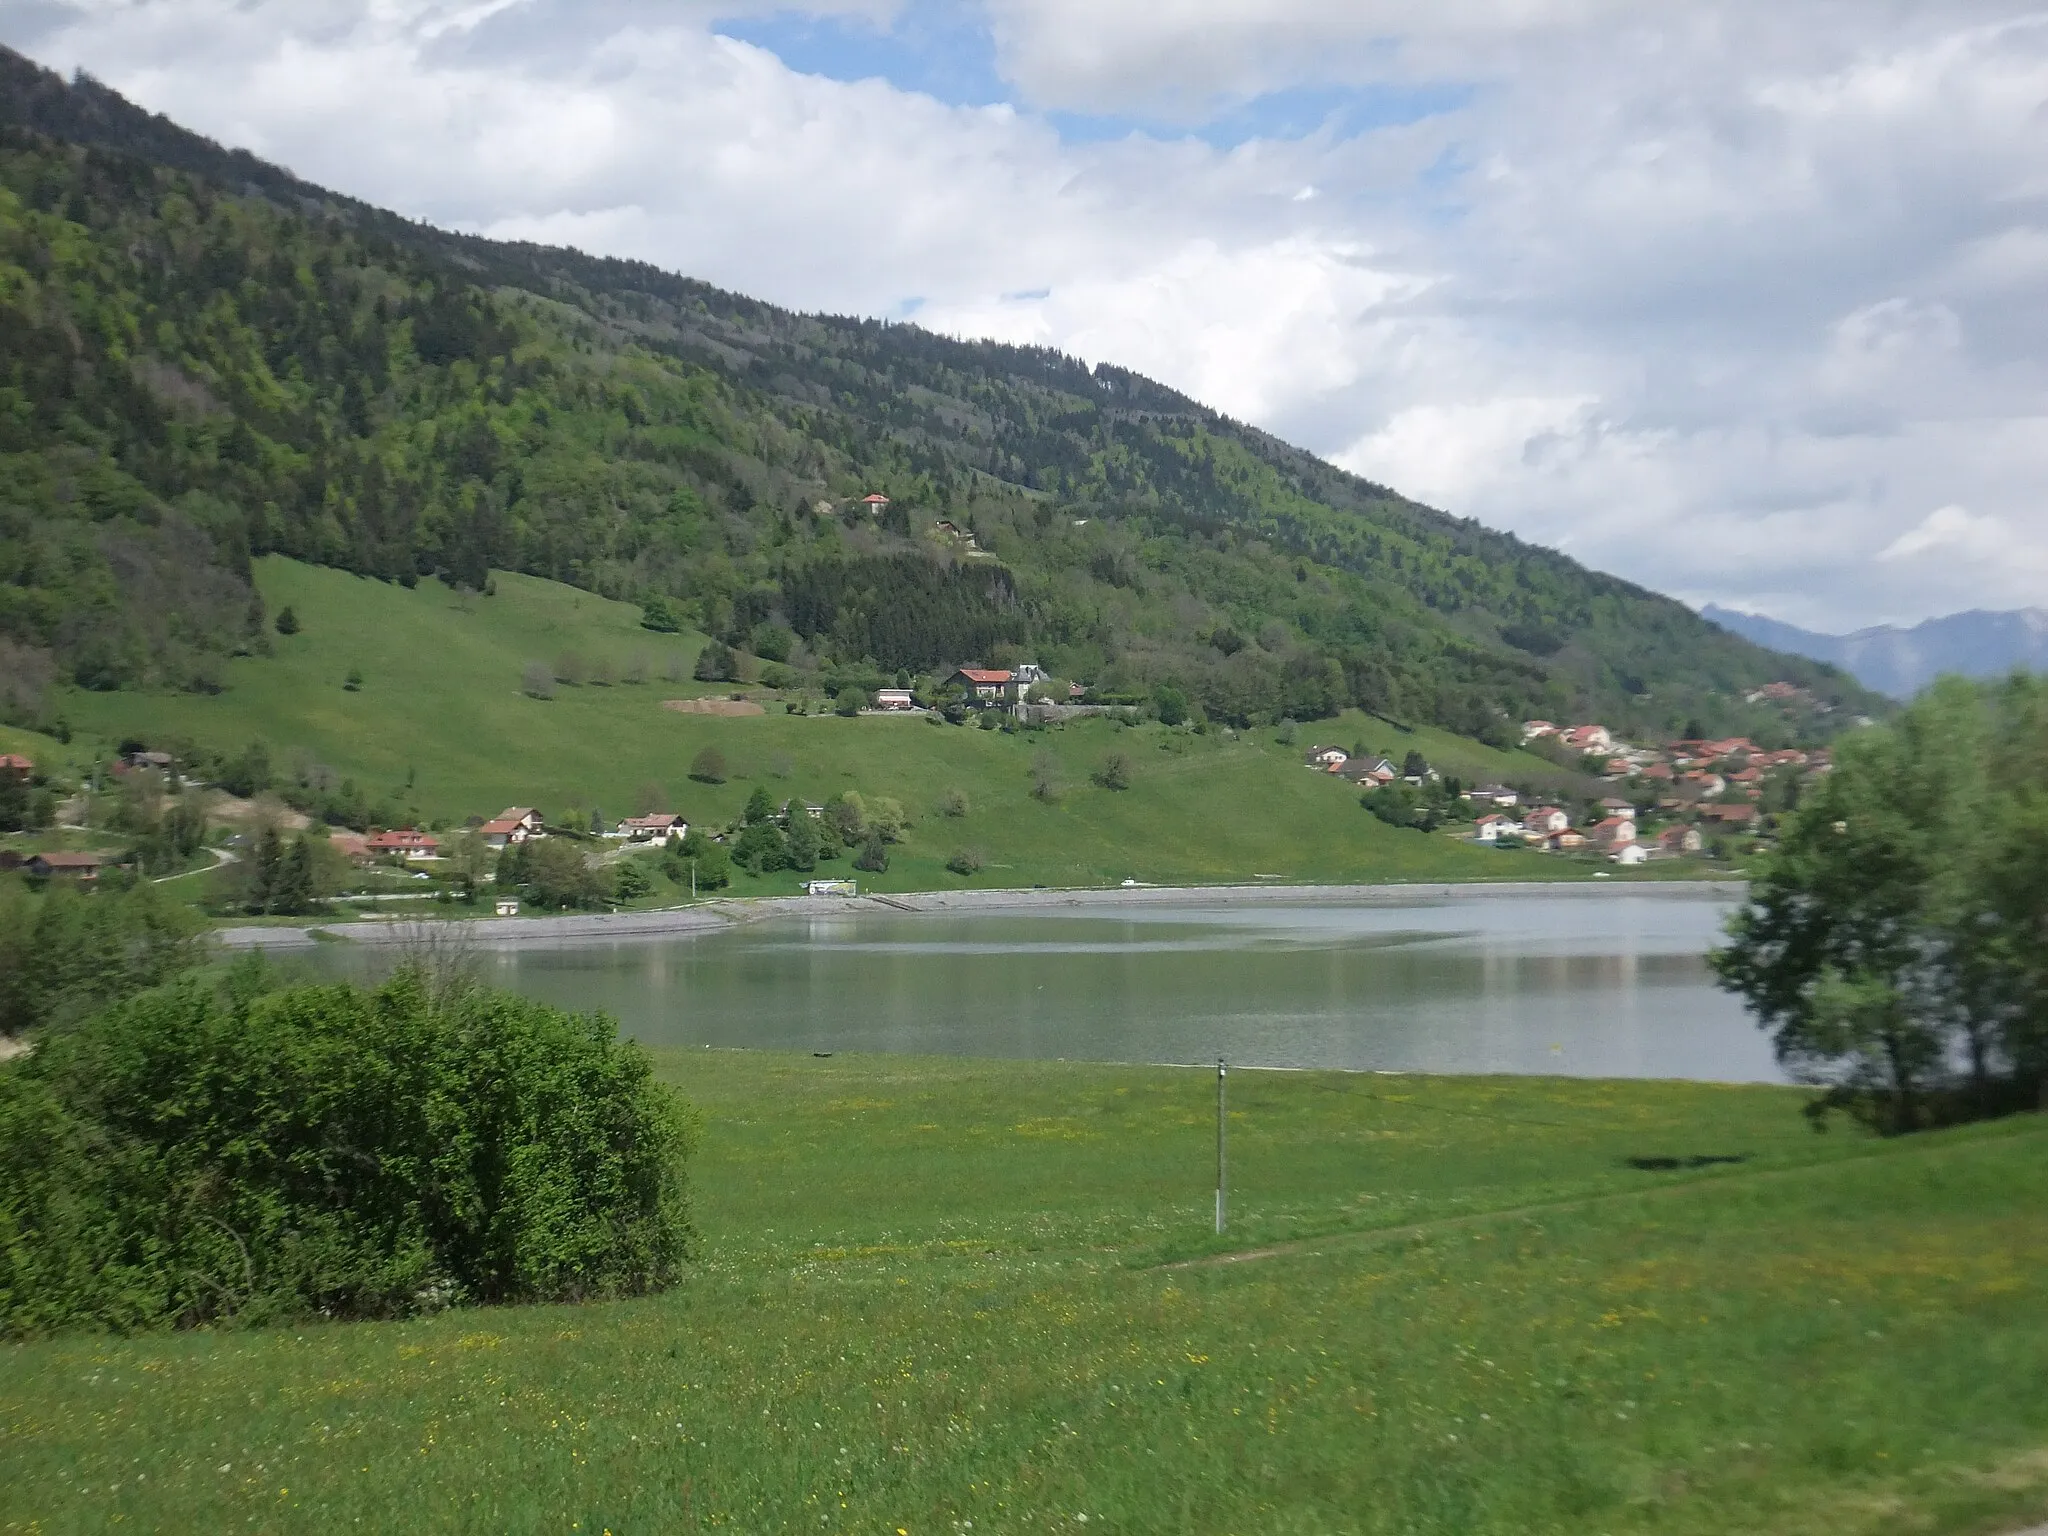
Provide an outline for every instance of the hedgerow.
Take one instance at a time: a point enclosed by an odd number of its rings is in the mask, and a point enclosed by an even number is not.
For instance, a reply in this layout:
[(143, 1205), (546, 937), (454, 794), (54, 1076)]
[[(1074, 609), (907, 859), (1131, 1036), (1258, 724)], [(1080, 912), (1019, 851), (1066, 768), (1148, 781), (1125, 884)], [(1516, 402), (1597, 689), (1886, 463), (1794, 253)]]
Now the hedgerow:
[(224, 984), (193, 976), (112, 1007), (0, 1071), (0, 1336), (78, 1327), (126, 1330), (305, 1317), (396, 1317), (451, 1304), (565, 1301), (643, 1293), (674, 1283), (690, 1255), (692, 1236), (684, 1164), (695, 1134), (687, 1107), (653, 1078), (645, 1055), (601, 1016), (580, 1016), (482, 988), (438, 990), (421, 970), (403, 972), (377, 990), (329, 984), (264, 991), (259, 973), (241, 969)]

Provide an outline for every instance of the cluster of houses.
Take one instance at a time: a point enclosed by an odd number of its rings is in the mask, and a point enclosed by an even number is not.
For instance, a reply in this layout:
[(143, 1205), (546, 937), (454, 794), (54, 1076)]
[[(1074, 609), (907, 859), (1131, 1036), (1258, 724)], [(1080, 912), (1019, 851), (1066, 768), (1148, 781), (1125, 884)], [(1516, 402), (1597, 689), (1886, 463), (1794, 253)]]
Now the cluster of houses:
[[(1563, 726), (1534, 719), (1523, 726), (1524, 744), (1551, 738), (1571, 753), (1600, 758), (1606, 780), (1638, 785), (1636, 799), (1614, 795), (1597, 802), (1594, 815), (1576, 827), (1568, 810), (1549, 804), (1522, 807), (1522, 793), (1502, 784), (1481, 785), (1463, 794), (1475, 813), (1472, 838), (1485, 844), (1537, 847), (1554, 852), (1598, 852), (1623, 865), (1701, 853), (1708, 829), (1749, 830), (1759, 823), (1763, 781), (1773, 771), (1791, 768), (1810, 773), (1826, 772), (1831, 765), (1828, 750), (1764, 749), (1745, 737), (1676, 741), (1660, 747), (1635, 747), (1598, 724)], [(1311, 746), (1303, 759), (1309, 767), (1371, 789), (1402, 779), (1419, 785), (1434, 773), (1406, 774), (1389, 759), (1370, 754), (1355, 755), (1337, 746)], [(1674, 823), (1646, 836), (1638, 827), (1639, 811), (1647, 804)]]
[[(1607, 779), (1639, 778), (1656, 796), (1660, 810), (1696, 809), (1714, 819), (1740, 823), (1752, 818), (1739, 812), (1740, 805), (1759, 801), (1766, 775), (1786, 767), (1820, 774), (1832, 767), (1829, 750), (1764, 749), (1745, 737), (1682, 740), (1646, 748), (1618, 740), (1602, 725), (1561, 727), (1536, 719), (1523, 725), (1524, 744), (1553, 738), (1571, 752), (1601, 758)], [(1708, 801), (1722, 801), (1721, 810), (1737, 810), (1735, 815), (1715, 814)]]
[[(381, 861), (411, 862), (436, 860), (442, 856), (443, 838), (408, 827), (365, 834), (336, 828), (330, 835), (332, 845), (357, 864)], [(489, 849), (501, 850), (547, 834), (544, 817), (534, 807), (508, 807), (496, 817), (473, 822), (470, 828)], [(599, 835), (607, 839), (631, 843), (658, 842), (687, 835), (688, 823), (680, 814), (663, 812), (624, 818), (612, 829)]]

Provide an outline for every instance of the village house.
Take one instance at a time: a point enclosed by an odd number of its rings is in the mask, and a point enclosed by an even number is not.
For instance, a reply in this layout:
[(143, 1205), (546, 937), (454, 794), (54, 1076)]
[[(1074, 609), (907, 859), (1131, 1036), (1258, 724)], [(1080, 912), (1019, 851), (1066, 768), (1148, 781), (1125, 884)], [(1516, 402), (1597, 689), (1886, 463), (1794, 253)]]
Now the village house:
[(1010, 691), (1013, 675), (1007, 670), (962, 667), (955, 670), (946, 680), (947, 685), (960, 688), (976, 701), (984, 703), (1000, 703)]
[(1634, 867), (1647, 862), (1650, 856), (1648, 849), (1638, 842), (1630, 841), (1617, 846), (1610, 856), (1614, 862), (1625, 867)]
[(59, 878), (75, 880), (84, 883), (96, 881), (101, 870), (108, 861), (104, 855), (92, 853), (52, 851), (36, 853), (28, 859), (25, 867), (30, 875), (42, 878)]
[(1740, 827), (1753, 825), (1757, 816), (1757, 806), (1745, 803), (1703, 805), (1698, 808), (1701, 818), (1723, 825)]
[(1017, 664), (1012, 673), (1013, 680), (1020, 693), (1026, 688), (1046, 683), (1051, 681), (1050, 674), (1037, 663), (1025, 662)]
[(11, 754), (0, 754), (0, 776), (10, 777), (22, 782), (27, 782), (33, 775), (35, 766), (33, 761), (24, 755)]
[(1483, 843), (1495, 843), (1504, 838), (1512, 838), (1523, 834), (1524, 827), (1507, 817), (1497, 813), (1490, 813), (1479, 818), (1475, 823), (1474, 840)]
[(495, 915), (499, 917), (515, 917), (519, 915), (520, 909), (520, 901), (515, 897), (498, 897), (494, 904)]
[(1564, 810), (1550, 806), (1541, 806), (1533, 809), (1528, 815), (1525, 824), (1531, 833), (1547, 836), (1565, 832), (1570, 828), (1570, 817)]
[(1636, 840), (1636, 829), (1633, 817), (1612, 816), (1601, 821), (1587, 831), (1587, 840), (1599, 849), (1610, 851)]
[(677, 813), (653, 813), (646, 815), (626, 818), (618, 824), (617, 834), (633, 842), (658, 841), (687, 835), (687, 823)]
[(497, 817), (483, 823), (476, 829), (488, 847), (498, 850), (544, 834), (544, 822), (539, 812), (531, 808), (519, 807), (508, 807)]
[(1363, 784), (1369, 783), (1383, 785), (1391, 782), (1399, 775), (1398, 768), (1388, 758), (1368, 756), (1350, 758), (1338, 768), (1342, 776), (1356, 783)]
[(1513, 807), (1518, 803), (1519, 795), (1514, 789), (1500, 784), (1489, 784), (1467, 791), (1465, 797), (1471, 801), (1475, 807), (1482, 806)]
[(916, 710), (916, 705), (910, 689), (886, 688), (876, 691), (876, 708), (885, 712), (908, 712)]
[(862, 498), (860, 504), (869, 514), (878, 516), (885, 511), (891, 503), (890, 498), (879, 493), (872, 493)]
[(1341, 747), (1322, 745), (1311, 746), (1304, 755), (1305, 766), (1329, 772), (1337, 772), (1348, 762), (1350, 754)]
[(413, 829), (401, 829), (375, 833), (367, 839), (367, 850), (372, 857), (395, 857), (405, 860), (438, 858), (439, 839)]
[(1610, 733), (1605, 727), (1595, 724), (1574, 727), (1561, 733), (1560, 738), (1563, 745), (1570, 750), (1581, 753), (1606, 753), (1614, 744)]
[(1636, 808), (1632, 802), (1618, 797), (1611, 797), (1600, 800), (1598, 807), (1606, 816), (1633, 818), (1636, 814)]
[(1546, 845), (1551, 851), (1562, 852), (1572, 852), (1584, 848), (1586, 840), (1583, 834), (1573, 830), (1564, 830), (1551, 835), (1547, 840)]
[(1692, 769), (1682, 775), (1681, 783), (1701, 797), (1713, 797), (1721, 795), (1726, 790), (1726, 782), (1720, 775), (1702, 770)]
[(1700, 854), (1704, 845), (1702, 836), (1697, 828), (1692, 826), (1671, 826), (1657, 834), (1656, 841), (1659, 852), (1673, 856)]

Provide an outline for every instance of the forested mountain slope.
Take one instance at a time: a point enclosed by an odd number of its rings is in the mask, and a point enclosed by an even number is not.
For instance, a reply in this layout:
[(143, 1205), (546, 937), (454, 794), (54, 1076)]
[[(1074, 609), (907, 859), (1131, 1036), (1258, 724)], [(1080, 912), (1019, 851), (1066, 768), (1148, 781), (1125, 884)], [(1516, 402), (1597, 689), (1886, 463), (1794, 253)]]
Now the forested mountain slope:
[[(492, 568), (524, 570), (633, 600), (672, 599), (673, 618), (801, 668), (860, 665), (917, 671), (1014, 654), (1130, 698), (1175, 685), (1223, 720), (1321, 716), (1349, 703), (1498, 740), (1527, 714), (1599, 717), (1624, 730), (1784, 730), (1740, 701), (1744, 691), (1780, 677), (1807, 684), (1836, 717), (1882, 705), (1836, 670), (1763, 651), (1656, 595), (1351, 476), (1138, 375), (1041, 350), (951, 340), (908, 326), (790, 313), (639, 264), (450, 235), (340, 197), (0, 49), (0, 273), (0, 666), (17, 716), (48, 710), (37, 684), (217, 686), (222, 652), (261, 647), (265, 619), (245, 575), (250, 555), (273, 551), (401, 582), (432, 572), (482, 588)], [(894, 499), (880, 519), (853, 504), (875, 490)]]

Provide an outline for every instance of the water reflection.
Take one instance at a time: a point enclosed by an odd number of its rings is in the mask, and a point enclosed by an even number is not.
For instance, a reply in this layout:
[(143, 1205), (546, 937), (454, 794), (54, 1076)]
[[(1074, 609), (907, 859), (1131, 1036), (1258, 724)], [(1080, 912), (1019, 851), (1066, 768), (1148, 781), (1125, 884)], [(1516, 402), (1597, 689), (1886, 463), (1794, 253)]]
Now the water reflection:
[[(934, 914), (883, 913), (779, 920), (701, 937), (491, 951), (487, 963), (499, 984), (572, 1008), (612, 1013), (627, 1033), (653, 1043), (1136, 1061), (1231, 1060), (1249, 1065), (1767, 1080), (1780, 1078), (1765, 1041), (1736, 1001), (1714, 988), (1702, 955), (1717, 936), (1727, 902), (1704, 892), (1668, 890), (1624, 895), (1489, 894), (1425, 901)], [(319, 958), (328, 967), (366, 976), (389, 958), (330, 946)]]

